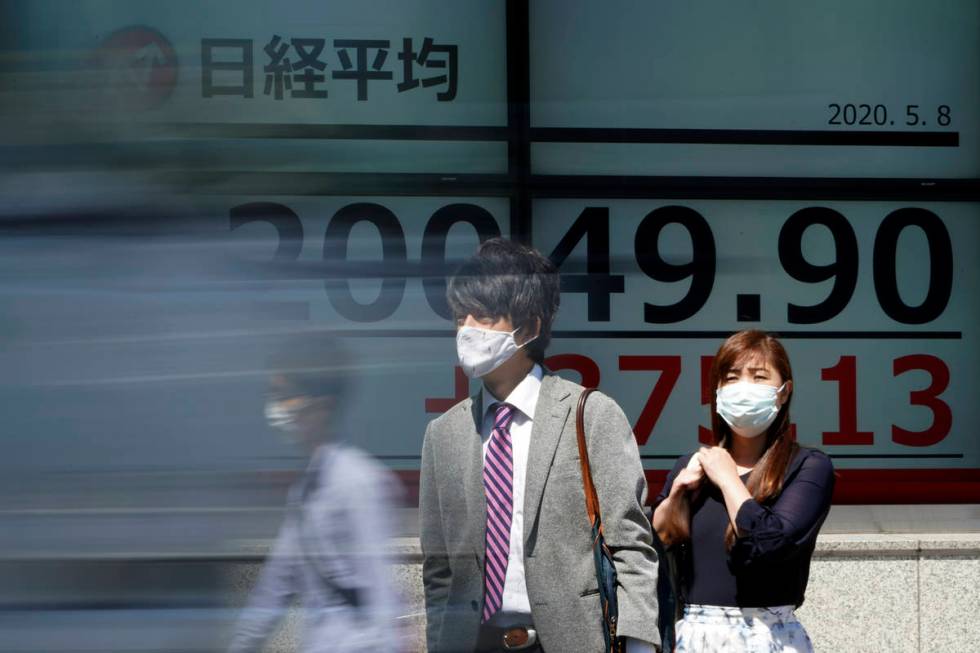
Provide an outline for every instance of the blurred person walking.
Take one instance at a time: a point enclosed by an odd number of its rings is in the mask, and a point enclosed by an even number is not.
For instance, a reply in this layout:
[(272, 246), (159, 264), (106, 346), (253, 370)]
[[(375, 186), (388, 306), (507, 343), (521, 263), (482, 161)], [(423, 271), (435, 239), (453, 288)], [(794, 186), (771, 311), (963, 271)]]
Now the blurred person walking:
[(306, 471), (290, 490), (286, 516), (255, 587), (237, 625), (229, 650), (233, 653), (258, 652), (283, 617), (292, 600), (300, 599), (302, 628), (299, 651), (310, 653), (399, 650), (395, 624), (401, 604), (392, 581), (386, 547), (390, 537), (393, 509), (400, 496), (400, 486), (392, 473), (368, 454), (341, 439), (336, 431), (349, 393), (351, 363), (336, 339), (322, 334), (306, 334), (290, 341), (270, 359), (270, 380), (265, 412), (270, 426), (285, 433), (308, 452), (310, 457)]

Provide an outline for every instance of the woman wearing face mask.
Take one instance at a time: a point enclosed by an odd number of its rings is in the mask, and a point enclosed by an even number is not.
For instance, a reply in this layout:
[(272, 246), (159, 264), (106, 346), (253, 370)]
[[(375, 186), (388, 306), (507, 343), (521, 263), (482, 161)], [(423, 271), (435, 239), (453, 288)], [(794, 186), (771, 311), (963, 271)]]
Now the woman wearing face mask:
[(710, 374), (717, 393), (711, 407), (714, 444), (678, 459), (655, 503), (653, 526), (663, 545), (680, 553), (680, 595), (685, 604), (683, 619), (676, 626), (676, 652), (778, 651), (813, 651), (810, 641), (793, 610), (802, 604), (817, 534), (829, 510), (834, 482), (833, 465), (824, 453), (797, 445), (790, 428), (789, 406), (793, 390), (792, 372), (786, 351), (774, 337), (759, 330), (736, 332), (719, 348)]

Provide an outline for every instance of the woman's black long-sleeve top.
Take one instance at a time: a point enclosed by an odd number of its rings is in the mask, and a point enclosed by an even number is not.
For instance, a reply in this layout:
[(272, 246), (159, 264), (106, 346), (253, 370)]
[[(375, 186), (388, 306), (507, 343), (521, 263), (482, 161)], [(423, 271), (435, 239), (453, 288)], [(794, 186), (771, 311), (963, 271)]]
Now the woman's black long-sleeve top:
[[(834, 471), (829, 457), (816, 450), (801, 447), (788, 467), (781, 493), (774, 499), (761, 504), (753, 499), (745, 501), (737, 513), (736, 524), (741, 534), (729, 552), (725, 547), (725, 532), (730, 520), (721, 491), (705, 477), (691, 507), (691, 539), (681, 547), (681, 584), (685, 603), (746, 607), (798, 606), (803, 603), (811, 559), (819, 530), (829, 511), (834, 484)], [(656, 506), (668, 496), (674, 479), (687, 464), (693, 454), (688, 454), (677, 461), (656, 501)]]

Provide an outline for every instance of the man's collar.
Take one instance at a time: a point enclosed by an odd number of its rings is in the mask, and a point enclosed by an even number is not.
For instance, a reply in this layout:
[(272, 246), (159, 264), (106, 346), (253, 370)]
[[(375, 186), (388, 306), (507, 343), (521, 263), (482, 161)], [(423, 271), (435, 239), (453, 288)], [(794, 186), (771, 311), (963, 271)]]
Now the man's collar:
[[(524, 378), (513, 390), (504, 401), (513, 406), (530, 419), (533, 420), (543, 377), (543, 370), (539, 364), (534, 364), (531, 371)], [(499, 402), (484, 386), (481, 391), (481, 397), (484, 414), (495, 404)]]

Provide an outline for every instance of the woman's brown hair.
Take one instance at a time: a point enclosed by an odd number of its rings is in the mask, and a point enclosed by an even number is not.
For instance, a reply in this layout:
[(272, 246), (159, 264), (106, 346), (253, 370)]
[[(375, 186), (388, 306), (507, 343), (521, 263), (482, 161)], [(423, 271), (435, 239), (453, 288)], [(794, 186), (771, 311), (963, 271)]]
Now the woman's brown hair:
[[(791, 392), (781, 407), (774, 421), (765, 434), (766, 442), (763, 455), (753, 468), (746, 483), (748, 491), (756, 501), (763, 503), (774, 498), (780, 494), (787, 469), (799, 449), (790, 428), (790, 405), (792, 397)], [(711, 388), (717, 389), (731, 369), (739, 362), (746, 363), (757, 356), (771, 365), (782, 378), (783, 384), (792, 381), (792, 370), (788, 356), (782, 344), (772, 335), (760, 330), (745, 330), (733, 334), (722, 344), (713, 361), (710, 377)], [(713, 394), (711, 405), (714, 444), (732, 450), (732, 429), (717, 413), (715, 399)], [(729, 524), (726, 533), (726, 547), (730, 549), (736, 537), (733, 525)]]

